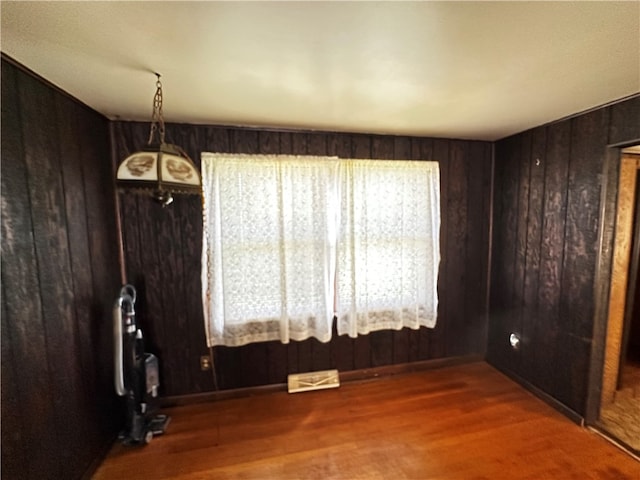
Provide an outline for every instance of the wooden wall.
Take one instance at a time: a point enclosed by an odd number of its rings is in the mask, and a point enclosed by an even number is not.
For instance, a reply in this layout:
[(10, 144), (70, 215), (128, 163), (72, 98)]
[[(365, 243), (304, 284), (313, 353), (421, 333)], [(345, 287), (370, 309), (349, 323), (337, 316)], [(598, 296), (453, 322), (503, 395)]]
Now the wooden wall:
[[(314, 339), (284, 345), (278, 342), (267, 342), (232, 348), (216, 346), (214, 356), (219, 389), (226, 389), (286, 382), (287, 374), (335, 367), (341, 371), (472, 354), (484, 355), (486, 343), (487, 277), (488, 265), (491, 173), (491, 144), (487, 142), (332, 133), (282, 132), (208, 126), (167, 125), (167, 140), (183, 147), (199, 166), (201, 151), (245, 153), (336, 155), (347, 158), (410, 159), (438, 160), (441, 168), (442, 216), (441, 236), (442, 250), (439, 284), (440, 308), (437, 328), (429, 329), (376, 332), (356, 339), (335, 335), (331, 342), (323, 344)], [(214, 389), (211, 372), (200, 372), (199, 357), (207, 354), (202, 316), (200, 270), (202, 220), (200, 198), (177, 197), (172, 205), (164, 209), (147, 198), (122, 194), (120, 198), (128, 281), (136, 285), (140, 297), (139, 320), (146, 333), (148, 348), (160, 356), (164, 395), (178, 395), (210, 391)], [(119, 160), (146, 143), (149, 127), (148, 123), (114, 122), (114, 149)]]
[[(609, 145), (640, 140), (640, 96), (626, 101), (565, 120), (530, 130), (497, 142), (495, 154), (494, 214), (489, 333), (487, 359), (499, 368), (514, 374), (550, 395), (581, 416), (586, 413), (592, 350), (602, 340), (602, 327), (596, 311), (599, 299), (596, 294), (598, 267), (604, 265), (599, 275), (608, 277), (607, 262), (602, 259), (611, 252), (611, 224), (600, 214), (603, 207), (601, 196), (604, 183), (615, 185), (615, 169), (608, 169)], [(513, 351), (508, 342), (511, 331), (522, 337), (521, 349)], [(606, 203), (615, 202), (615, 193), (609, 188)], [(599, 246), (601, 232), (604, 242)]]
[(112, 365), (111, 305), (119, 288), (119, 279), (108, 121), (2, 58), (1, 134), (2, 266), (2, 325), (1, 392), (2, 478), (54, 479), (80, 478), (113, 440), (121, 422), (113, 390)]

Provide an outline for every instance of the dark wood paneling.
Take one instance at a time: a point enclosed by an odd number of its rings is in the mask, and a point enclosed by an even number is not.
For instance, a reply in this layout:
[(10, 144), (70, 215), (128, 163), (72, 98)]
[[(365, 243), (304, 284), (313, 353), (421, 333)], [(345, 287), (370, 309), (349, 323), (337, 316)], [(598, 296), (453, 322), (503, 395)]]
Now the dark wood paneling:
[[(122, 406), (121, 400), (113, 394), (113, 348), (112, 306), (121, 283), (114, 196), (114, 183), (104, 179), (113, 179), (115, 174), (110, 153), (109, 125), (106, 119), (92, 111), (78, 108), (78, 133), (75, 140), (80, 143), (87, 218), (87, 232), (91, 262), (87, 267), (91, 269), (93, 284), (92, 297), (86, 301), (91, 305), (92, 318), (90, 328), (92, 335), (90, 339), (81, 339), (89, 344), (84, 348), (93, 349), (93, 354), (97, 356), (95, 375), (98, 380), (95, 391), (89, 392), (89, 396), (96, 410), (94, 417), (101, 430), (93, 434), (99, 439), (111, 437), (121, 424), (113, 419), (113, 412)], [(79, 185), (73, 188), (83, 188)]]
[[(64, 370), (65, 365), (72, 366), (69, 350), (65, 344), (68, 339), (68, 325), (62, 322), (71, 315), (69, 295), (71, 290), (68, 257), (68, 247), (58, 152), (55, 113), (53, 107), (53, 92), (36, 79), (20, 72), (18, 93), (22, 132), (28, 132), (28, 138), (24, 138), (24, 158), (26, 170), (28, 203), (32, 220), (34, 249), (38, 275), (38, 286), (31, 294), (40, 295), (42, 318), (42, 332), (45, 338), (45, 350), (39, 354), (44, 356), (49, 372), (42, 379), (50, 396), (50, 403), (48, 407), (47, 422), (53, 429), (49, 436), (50, 441), (55, 442), (48, 453), (56, 452), (56, 458), (49, 460), (52, 475), (58, 476), (62, 474), (61, 454), (58, 448), (58, 439), (68, 442), (71, 431), (63, 425), (61, 397), (68, 391), (72, 391)], [(61, 377), (60, 383), (51, 380)]]
[(559, 307), (563, 292), (562, 271), (564, 252), (564, 241), (570, 137), (570, 122), (561, 122), (547, 127), (547, 147), (545, 177), (545, 193), (543, 203), (544, 215), (540, 253), (540, 260), (538, 298), (539, 315), (533, 344), (545, 346), (535, 350), (536, 366), (536, 382), (543, 390), (554, 391), (558, 377), (555, 362), (555, 348), (562, 328)]
[(510, 138), (496, 145), (494, 204), (494, 233), (492, 251), (493, 256), (491, 298), (490, 304), (491, 314), (490, 333), (488, 339), (488, 357), (501, 364), (506, 363), (517, 371), (520, 358), (519, 353), (509, 348), (508, 338), (511, 332), (520, 333), (519, 314), (513, 303), (515, 296), (515, 265), (517, 238), (518, 214), (517, 208), (518, 200), (518, 188), (520, 177), (520, 166), (516, 159), (521, 149), (517, 138)]
[[(491, 152), (489, 143), (341, 133), (307, 132), (284, 132), (169, 124), (166, 137), (181, 144), (194, 159), (198, 159), (202, 151), (285, 154), (335, 155), (345, 158), (398, 158), (437, 160), (441, 166), (442, 204), (442, 257), (439, 282), (440, 316), (436, 329), (428, 329), (375, 332), (355, 339), (335, 334), (331, 342), (324, 344), (314, 339), (282, 345), (278, 342), (257, 343), (235, 348), (220, 347), (214, 348), (214, 360), (219, 389), (229, 389), (285, 382), (288, 373), (333, 368), (343, 371), (482, 352), (486, 326), (486, 276), (488, 247)], [(122, 213), (127, 274), (130, 281), (142, 284), (145, 292), (155, 291), (140, 308), (141, 317), (152, 316), (162, 329), (149, 325), (147, 336), (151, 345), (158, 348), (164, 380), (163, 395), (176, 395), (205, 392), (213, 389), (212, 381), (202, 376), (198, 366), (205, 339), (202, 318), (200, 274), (201, 235), (201, 209), (197, 204), (175, 202), (168, 209), (179, 207), (180, 227), (164, 228), (165, 217), (177, 219), (178, 213), (168, 214), (144, 197), (139, 197), (131, 214), (123, 207)], [(148, 126), (133, 122), (115, 122), (114, 127), (114, 144), (119, 159), (140, 146)], [(153, 246), (144, 251), (142, 239), (152, 240), (152, 235), (160, 233), (165, 255), (182, 254), (182, 268), (172, 266), (175, 260), (164, 262), (155, 259)], [(169, 346), (177, 340), (181, 343), (181, 351), (174, 354)], [(467, 252), (453, 262), (447, 262), (447, 255), (455, 258), (455, 250)], [(181, 311), (184, 317), (177, 321), (169, 317), (171, 311)], [(455, 201), (448, 202), (450, 185), (455, 187)], [(456, 151), (455, 166), (449, 167), (451, 149)], [(121, 194), (123, 206), (129, 205), (132, 197)], [(448, 245), (447, 236), (458, 239), (455, 248)], [(445, 313), (448, 309), (456, 313), (452, 324)], [(191, 242), (185, 243), (185, 230), (190, 230)], [(471, 279), (461, 284), (460, 278)]]
[(594, 319), (588, 394), (586, 413), (587, 420), (593, 423), (598, 420), (602, 390), (609, 315), (609, 292), (611, 284), (611, 274), (614, 258), (615, 229), (617, 213), (618, 189), (621, 166), (619, 149), (612, 146), (619, 144), (640, 144), (640, 119), (638, 113), (640, 106), (640, 94), (629, 101), (631, 105), (616, 105), (605, 109), (605, 120), (609, 133), (609, 145), (603, 153), (601, 211), (600, 217), (598, 255), (595, 275), (594, 302)]
[(593, 282), (596, 268), (602, 175), (600, 174), (606, 138), (606, 113), (604, 109), (600, 109), (572, 120), (571, 153), (569, 164), (568, 192), (563, 273), (563, 294), (560, 306), (560, 316), (568, 323), (566, 331), (581, 338), (589, 339), (593, 329)]
[(562, 267), (564, 256), (564, 237), (566, 214), (568, 171), (570, 144), (570, 122), (562, 122), (547, 127), (547, 154), (545, 174), (544, 218), (541, 249), (539, 299), (541, 314), (541, 321), (547, 322), (546, 327), (552, 329), (559, 328), (559, 306), (561, 297), (563, 293), (562, 276)]
[(436, 325), (432, 330), (421, 329), (419, 349), (419, 360), (442, 358), (446, 356), (446, 337), (448, 329), (448, 302), (449, 293), (448, 284), (450, 265), (448, 254), (448, 225), (450, 217), (456, 214), (449, 209), (449, 189), (450, 177), (457, 175), (450, 167), (450, 146), (453, 142), (443, 139), (434, 139), (431, 145), (432, 160), (439, 162), (440, 172), (440, 189), (441, 214), (440, 237), (440, 250), (441, 260), (439, 268), (438, 289), (438, 317)]
[[(1, 358), (2, 366), (0, 398), (0, 404), (2, 421), (0, 425), (2, 442), (1, 460), (2, 471), (6, 478), (20, 478), (28, 468), (26, 456), (27, 450), (21, 447), (25, 444), (25, 436), (26, 430), (21, 414), (21, 407), (19, 395), (19, 374), (14, 360), (11, 333), (7, 320), (8, 316), (4, 281), (2, 287), (2, 296), (1, 327), (2, 331), (1, 340)], [(3, 236), (5, 232), (3, 228)]]
[[(112, 387), (110, 308), (103, 307), (113, 301), (112, 290), (118, 277), (118, 262), (107, 120), (2, 58), (2, 65), (2, 352), (2, 415), (3, 475), (13, 478), (80, 478), (114, 438), (121, 422)], [(98, 205), (94, 212), (90, 205)]]
[(527, 378), (532, 379), (536, 372), (535, 357), (536, 346), (532, 340), (537, 336), (539, 310), (538, 309), (538, 294), (541, 240), (543, 220), (544, 183), (546, 164), (546, 128), (538, 128), (531, 132), (531, 142), (530, 167), (527, 230), (527, 247), (525, 261), (525, 275), (523, 289), (522, 316), (520, 325), (522, 338), (521, 353), (521, 374)]
[[(487, 358), (501, 369), (512, 372), (580, 414), (585, 414), (589, 382), (596, 386), (596, 374), (589, 376), (591, 350), (602, 340), (602, 319), (595, 323), (598, 311), (593, 292), (603, 293), (596, 283), (597, 271), (606, 276), (610, 263), (599, 258), (599, 228), (604, 236), (600, 255), (611, 256), (611, 220), (601, 216), (603, 198), (606, 211), (615, 211), (615, 182), (608, 175), (616, 176), (614, 165), (617, 160), (607, 152), (607, 143), (628, 143), (640, 138), (640, 96), (623, 102), (513, 136), (496, 143), (496, 160), (494, 211), (494, 231), (492, 255), (492, 281)], [(516, 355), (508, 346), (506, 336), (509, 331), (521, 332), (522, 346)], [(606, 198), (601, 195), (603, 174), (606, 169), (608, 184)]]
[[(466, 354), (477, 354), (482, 355), (486, 352), (487, 330), (487, 284), (488, 258), (485, 253), (487, 248), (489, 235), (488, 220), (490, 216), (491, 168), (491, 151), (490, 146), (482, 142), (470, 142), (469, 146), (468, 161), (468, 177), (466, 193), (467, 209), (467, 222), (465, 236), (466, 253), (465, 257), (466, 283), (464, 294), (464, 329), (467, 339), (464, 350)], [(478, 237), (469, 237), (472, 233)]]
[[(27, 478), (35, 478), (38, 472), (52, 471), (59, 474), (58, 453), (54, 428), (55, 423), (53, 405), (49, 384), (48, 362), (46, 356), (46, 344), (39, 291), (39, 282), (28, 186), (28, 177), (24, 154), (23, 132), (20, 124), (19, 83), (17, 69), (2, 61), (1, 137), (2, 141), (1, 174), (2, 220), (2, 283), (3, 291), (2, 348), (3, 352), (2, 377), (15, 378), (15, 383), (2, 381), (2, 467), (22, 468), (21, 475)], [(25, 458), (15, 459), (21, 462), (14, 466), (6, 457), (11, 451), (29, 453), (28, 463)], [(5, 412), (4, 399), (15, 400), (15, 412)], [(35, 417), (37, 421), (30, 421), (29, 416)], [(5, 386), (16, 390), (5, 390)]]
[[(47, 229), (56, 241), (46, 241), (45, 254), (51, 263), (47, 265), (40, 262), (41, 280), (49, 276), (48, 281), (57, 285), (52, 298), (48, 298), (41, 292), (45, 304), (58, 303), (56, 315), (46, 323), (47, 338), (54, 340), (46, 342), (49, 352), (51, 372), (55, 380), (56, 410), (58, 414), (58, 423), (63, 425), (58, 434), (59, 441), (66, 446), (61, 461), (72, 471), (80, 471), (91, 458), (83, 458), (83, 443), (90, 437), (89, 426), (92, 418), (86, 414), (91, 411), (90, 399), (84, 394), (88, 391), (83, 383), (96, 380), (90, 376), (85, 379), (79, 359), (86, 359), (88, 351), (81, 349), (80, 326), (84, 323), (90, 323), (91, 313), (85, 300), (92, 297), (87, 287), (92, 285), (93, 275), (87, 267), (90, 258), (88, 245), (84, 189), (84, 179), (80, 160), (82, 156), (76, 136), (78, 129), (76, 104), (66, 97), (55, 95), (53, 103), (56, 107), (54, 111), (58, 134), (57, 142), (60, 148), (56, 159), (51, 151), (49, 160), (55, 173), (44, 182), (50, 186), (49, 199), (55, 194), (59, 203), (56, 207), (57, 227)], [(73, 403), (80, 405), (76, 415), (70, 417), (65, 410), (69, 401), (65, 396), (73, 396)], [(47, 223), (52, 224), (51, 209), (46, 215)], [(38, 127), (31, 124), (30, 128), (45, 129), (44, 125)], [(51, 248), (58, 252), (57, 256), (51, 256)], [(87, 365), (95, 368), (95, 363), (91, 362)], [(76, 298), (84, 299), (79, 303)], [(39, 236), (35, 228), (34, 233)]]
[[(540, 168), (541, 165), (531, 164), (531, 132), (527, 132), (520, 136), (513, 154), (515, 158), (511, 159), (519, 168), (517, 198), (518, 214), (516, 219), (515, 232), (516, 237), (513, 270), (513, 290), (511, 303), (516, 307), (516, 312), (521, 317), (517, 320), (516, 333), (522, 336), (523, 328), (523, 311), (522, 307), (524, 300), (526, 269), (526, 261), (528, 244), (529, 203), (532, 168)], [(536, 219), (534, 212), (531, 219)]]
[(446, 339), (446, 349), (447, 355), (461, 355), (467, 348), (467, 335), (457, 335), (465, 330), (465, 307), (467, 288), (467, 278), (466, 261), (468, 205), (467, 198), (467, 189), (469, 162), (466, 157), (470, 152), (468, 142), (456, 142), (450, 147), (449, 171), (457, 174), (448, 176), (447, 187), (448, 191), (446, 207), (447, 214), (447, 240), (445, 254), (447, 259), (446, 280), (446, 315), (445, 319)]
[(609, 107), (610, 111), (610, 119), (608, 133), (608, 144), (613, 145), (624, 143), (635, 142), (640, 140), (640, 95), (626, 101), (618, 103)]

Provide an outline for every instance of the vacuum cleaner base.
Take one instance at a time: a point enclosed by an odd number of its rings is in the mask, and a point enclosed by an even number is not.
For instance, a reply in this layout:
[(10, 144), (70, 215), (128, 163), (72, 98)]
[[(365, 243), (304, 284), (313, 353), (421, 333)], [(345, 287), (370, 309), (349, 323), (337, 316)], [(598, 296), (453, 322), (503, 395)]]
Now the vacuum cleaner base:
[(141, 416), (136, 416), (134, 422), (134, 428), (130, 431), (121, 431), (118, 438), (125, 445), (137, 445), (150, 443), (154, 436), (158, 436), (164, 434), (167, 427), (170, 421), (169, 415), (159, 414), (149, 418), (144, 418)]
[(158, 414), (150, 421), (148, 426), (148, 430), (152, 432), (154, 436), (162, 435), (165, 431), (166, 428), (170, 422), (171, 418), (167, 415), (162, 414)]

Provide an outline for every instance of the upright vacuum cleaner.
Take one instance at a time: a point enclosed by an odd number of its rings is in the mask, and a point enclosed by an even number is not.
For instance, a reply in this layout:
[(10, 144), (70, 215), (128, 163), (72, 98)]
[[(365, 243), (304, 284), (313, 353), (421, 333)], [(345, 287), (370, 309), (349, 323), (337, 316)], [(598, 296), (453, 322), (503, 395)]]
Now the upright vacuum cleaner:
[(144, 345), (142, 331), (136, 327), (135, 312), (136, 291), (133, 286), (128, 284), (123, 286), (115, 303), (113, 312), (114, 330), (114, 348), (115, 388), (118, 395), (126, 398), (126, 425), (119, 437), (124, 444), (148, 444), (154, 436), (163, 434), (170, 419), (167, 415), (158, 414), (154, 413), (159, 384), (159, 366), (157, 356), (144, 352)]

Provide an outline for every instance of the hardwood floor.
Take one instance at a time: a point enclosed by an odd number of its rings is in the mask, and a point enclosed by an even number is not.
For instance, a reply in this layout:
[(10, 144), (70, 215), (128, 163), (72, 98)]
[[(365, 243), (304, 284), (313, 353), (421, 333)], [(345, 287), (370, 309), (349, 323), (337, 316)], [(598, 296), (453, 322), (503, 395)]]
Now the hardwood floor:
[(362, 382), (347, 383), (336, 389), (292, 394), (281, 392), (203, 404), (183, 406), (165, 410), (173, 417), (167, 433), (143, 447), (125, 447), (116, 443), (93, 479), (179, 479), (183, 480), (241, 478), (268, 479), (400, 479), (604, 479), (619, 480), (640, 478), (640, 463), (596, 434), (575, 424), (488, 365), (482, 362)]

